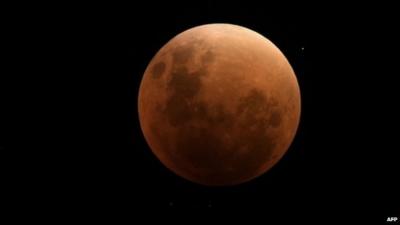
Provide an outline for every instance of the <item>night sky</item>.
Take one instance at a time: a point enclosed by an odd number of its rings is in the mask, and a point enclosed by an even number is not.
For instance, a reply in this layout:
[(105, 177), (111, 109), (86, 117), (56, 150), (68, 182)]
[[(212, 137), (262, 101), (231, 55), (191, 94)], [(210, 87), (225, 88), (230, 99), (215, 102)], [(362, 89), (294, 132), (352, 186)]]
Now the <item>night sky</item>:
[[(338, 219), (348, 216), (356, 220), (360, 214), (364, 219), (382, 221), (398, 211), (399, 146), (396, 142), (398, 131), (398, 110), (394, 107), (399, 90), (391, 76), (398, 74), (390, 67), (395, 61), (381, 52), (391, 48), (384, 47), (390, 40), (385, 27), (372, 25), (367, 13), (352, 20), (339, 21), (338, 15), (349, 16), (352, 12), (330, 13), (323, 7), (317, 10), (301, 5), (293, 5), (290, 9), (261, 3), (240, 2), (220, 3), (209, 2), (177, 4), (152, 2), (122, 7), (101, 5), (58, 7), (43, 13), (31, 11), (29, 6), (13, 8), (17, 16), (6, 17), (11, 50), (9, 59), (22, 58), (10, 72), (13, 88), (6, 97), (13, 120), (5, 115), (1, 133), (2, 149), (15, 155), (15, 163), (7, 169), (9, 176), (21, 183), (13, 183), (12, 188), (24, 200), (29, 199), (27, 207), (34, 207), (37, 202), (45, 202), (50, 206), (62, 205), (69, 209), (95, 209), (118, 212), (127, 217), (141, 209), (177, 210), (197, 209), (212, 211), (259, 209), (265, 218), (282, 217), (295, 221), (306, 221), (315, 217)], [(168, 41), (179, 33), (194, 26), (215, 22), (236, 24), (247, 27), (267, 37), (284, 53), (296, 73), (301, 92), (302, 112), (298, 132), (286, 155), (267, 173), (247, 183), (230, 187), (207, 187), (192, 183), (177, 176), (164, 167), (151, 152), (141, 132), (137, 110), (137, 95), (143, 73), (154, 54)], [(375, 43), (375, 37), (385, 41)], [(294, 213), (302, 214), (293, 218)]]

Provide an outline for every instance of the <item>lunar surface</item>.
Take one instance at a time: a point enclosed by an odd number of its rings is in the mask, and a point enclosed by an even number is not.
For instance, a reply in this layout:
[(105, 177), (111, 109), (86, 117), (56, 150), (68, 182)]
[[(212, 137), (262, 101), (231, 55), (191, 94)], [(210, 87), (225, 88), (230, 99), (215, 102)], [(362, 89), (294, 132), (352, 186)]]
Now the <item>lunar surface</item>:
[(300, 111), (300, 90), (293, 70), (285, 57), (273, 43), (256, 32), (240, 26), (228, 24), (210, 24), (192, 28), (177, 35), (159, 50), (147, 67), (140, 86), (138, 104), (140, 124), (145, 138), (154, 155), (168, 168), (176, 174), (193, 182), (210, 186), (233, 185), (243, 183), (263, 174), (278, 162), (288, 149), (295, 135), (299, 123)]

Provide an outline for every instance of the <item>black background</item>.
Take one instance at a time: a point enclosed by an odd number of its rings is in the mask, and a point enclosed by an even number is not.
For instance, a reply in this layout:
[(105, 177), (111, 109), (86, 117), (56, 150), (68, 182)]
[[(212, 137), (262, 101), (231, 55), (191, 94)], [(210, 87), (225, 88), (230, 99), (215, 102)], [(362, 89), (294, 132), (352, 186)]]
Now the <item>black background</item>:
[[(5, 172), (12, 179), (10, 197), (19, 199), (16, 205), (32, 210), (44, 204), (46, 208), (56, 208), (61, 205), (72, 215), (95, 210), (103, 212), (118, 211), (122, 217), (137, 213), (139, 209), (224, 211), (229, 210), (261, 210), (263, 217), (297, 221), (311, 221), (317, 217), (330, 220), (347, 218), (382, 221), (388, 216), (398, 215), (399, 166), (398, 121), (396, 75), (396, 44), (393, 29), (394, 15), (384, 9), (371, 7), (356, 10), (346, 7), (292, 5), (288, 7), (256, 3), (232, 1), (228, 3), (195, 2), (185, 3), (157, 2), (134, 4), (127, 6), (93, 5), (36, 5), (10, 6), (10, 13), (4, 15), (6, 46), (10, 51), (5, 62), (11, 69), (4, 75), (11, 83), (2, 82), (5, 102), (2, 132), (2, 151), (14, 155)], [(137, 96), (141, 79), (148, 62), (165, 43), (177, 34), (193, 26), (217, 22), (237, 24), (253, 29), (273, 41), (287, 57), (297, 75), (302, 95), (302, 112), (300, 125), (295, 140), (282, 160), (266, 174), (247, 183), (232, 187), (207, 187), (195, 184), (178, 177), (164, 167), (151, 152), (145, 141), (139, 125), (137, 110)]]

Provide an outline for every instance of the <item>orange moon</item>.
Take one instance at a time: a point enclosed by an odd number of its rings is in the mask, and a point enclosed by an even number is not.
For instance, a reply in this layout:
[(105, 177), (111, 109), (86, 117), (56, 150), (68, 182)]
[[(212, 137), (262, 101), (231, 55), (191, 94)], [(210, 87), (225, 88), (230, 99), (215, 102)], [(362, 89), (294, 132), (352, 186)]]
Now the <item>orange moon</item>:
[(193, 182), (210, 186), (236, 185), (250, 180), (263, 174), (276, 164), (283, 156), (293, 140), (299, 123), (300, 111), (300, 92), (298, 83), (293, 70), (285, 56), (271, 41), (254, 31), (240, 26), (228, 24), (209, 24), (192, 28), (177, 35), (161, 48), (150, 62), (144, 74), (140, 85), (138, 105), (140, 124), (145, 138), (154, 155), (168, 168), (176, 174)]

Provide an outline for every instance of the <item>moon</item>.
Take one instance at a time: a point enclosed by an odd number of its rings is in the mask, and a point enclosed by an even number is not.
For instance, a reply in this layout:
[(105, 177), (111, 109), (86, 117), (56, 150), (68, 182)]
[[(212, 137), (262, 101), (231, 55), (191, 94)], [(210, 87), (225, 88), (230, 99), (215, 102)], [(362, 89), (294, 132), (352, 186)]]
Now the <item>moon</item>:
[(271, 41), (254, 31), (240, 26), (229, 24), (208, 24), (195, 27), (178, 34), (162, 47), (151, 60), (145, 71), (140, 85), (138, 101), (139, 120), (145, 139), (155, 156), (168, 168), (177, 175), (195, 183), (210, 186), (224, 186), (235, 185), (249, 181), (263, 174), (274, 166), (285, 154), (296, 134), (300, 116), (300, 90), (295, 74), (286, 57)]

